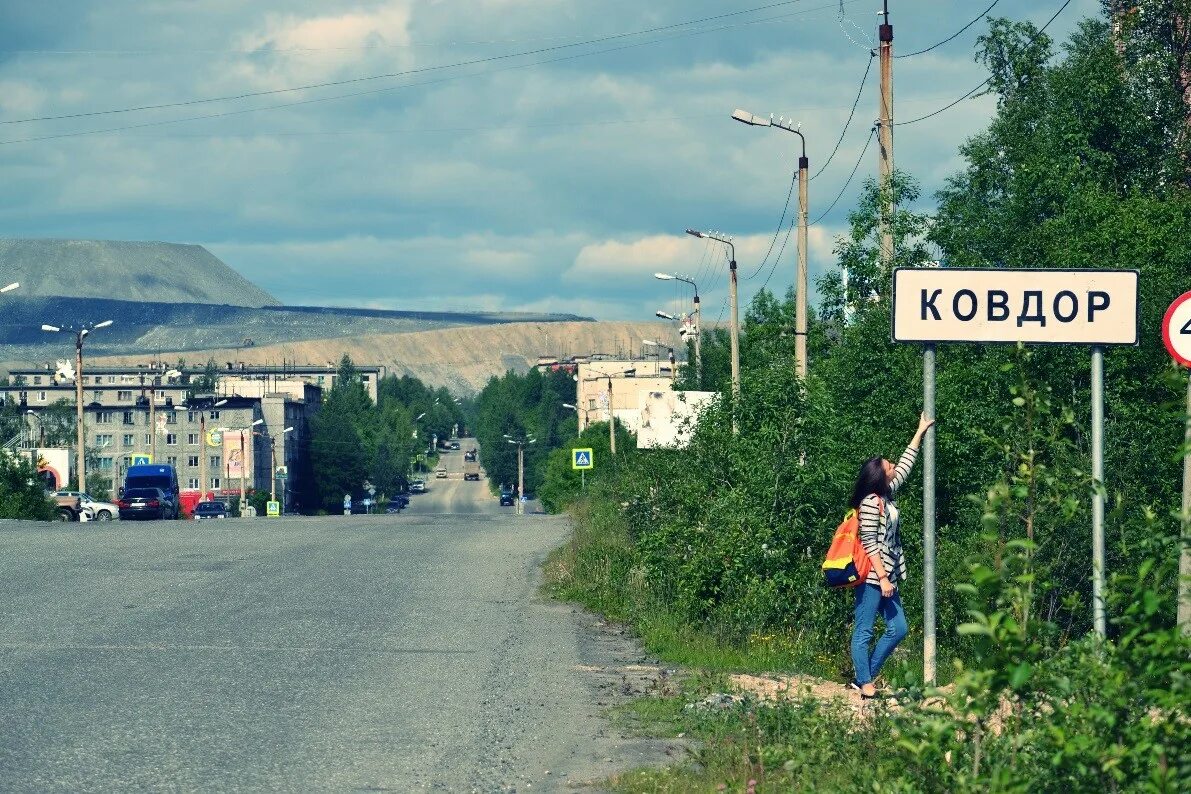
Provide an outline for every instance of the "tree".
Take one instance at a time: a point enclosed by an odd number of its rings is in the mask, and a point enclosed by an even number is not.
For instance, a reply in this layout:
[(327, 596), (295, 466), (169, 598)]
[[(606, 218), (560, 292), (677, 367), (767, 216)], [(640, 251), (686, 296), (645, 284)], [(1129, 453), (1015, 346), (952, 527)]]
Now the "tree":
[(13, 519), (52, 520), (57, 514), (56, 505), (49, 500), (41, 481), (38, 477), (35, 465), (28, 459), (0, 452), (0, 518)]
[(363, 443), (349, 415), (341, 411), (323, 409), (312, 422), (311, 443), (311, 458), (316, 492), (319, 506), (329, 512), (340, 509), (344, 495), (357, 494), (368, 474), (367, 464)]

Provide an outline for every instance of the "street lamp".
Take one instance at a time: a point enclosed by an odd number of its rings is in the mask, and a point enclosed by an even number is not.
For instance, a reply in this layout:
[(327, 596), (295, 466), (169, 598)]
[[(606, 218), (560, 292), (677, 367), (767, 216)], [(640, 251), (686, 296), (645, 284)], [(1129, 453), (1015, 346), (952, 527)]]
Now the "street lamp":
[(807, 260), (808, 250), (808, 177), (809, 163), (806, 153), (806, 138), (797, 127), (791, 126), (793, 122), (782, 117), (775, 121), (772, 115), (766, 119), (737, 108), (731, 118), (751, 126), (770, 127), (798, 135), (801, 141), (801, 153), (798, 163), (799, 200), (798, 231), (798, 253), (795, 334), (795, 349), (796, 369), (799, 379), (805, 379), (807, 374), (807, 310), (808, 276)]
[[(670, 274), (658, 272), (653, 275), (657, 280), (675, 280), (691, 285), (694, 291), (693, 327), (695, 336), (694, 346), (696, 368), (697, 388), (702, 389), (701, 337), (701, 304), (697, 284), (692, 278), (679, 274)], [(670, 315), (659, 311), (654, 314), (664, 319), (678, 319)]]
[(200, 469), (199, 502), (205, 501), (207, 485), (206, 480), (206, 457), (207, 453), (206, 420), (207, 411), (227, 404), (227, 399), (214, 400), (214, 397), (204, 399), (192, 398), (187, 405), (174, 407), (176, 411), (185, 410), (195, 410), (199, 406), (200, 424), (199, 444), (200, 450), (199, 463)]
[[(609, 425), (610, 454), (614, 456), (616, 452), (615, 425), (615, 420), (613, 396), (612, 373), (608, 373), (593, 377), (584, 378), (582, 382), (589, 382), (607, 379), (607, 394)], [(636, 367), (623, 370), (620, 376), (624, 377), (632, 377), (636, 375)]]
[(256, 420), (246, 427), (236, 429), (240, 437), (240, 489), (239, 501), (240, 517), (244, 517), (245, 509), (245, 471), (247, 463), (246, 459), (245, 442), (245, 437), (252, 429), (264, 423), (264, 418)]
[[(38, 421), (39, 435), (37, 446), (41, 446), (44, 445), (44, 426), (41, 419), (37, 413), (31, 409), (27, 409), (25, 413), (30, 417)], [(25, 447), (32, 447), (32, 432), (30, 429), (29, 434), (29, 440)]]
[(12, 291), (16, 289), (20, 286), (19, 282), (15, 282), (0, 288), (0, 293), (6, 293)]
[(737, 266), (732, 238), (716, 231), (704, 232), (687, 228), (686, 233), (698, 238), (718, 241), (728, 246), (730, 251), (729, 286), (731, 367), (732, 387), (735, 400), (739, 401), (740, 387), (740, 362), (739, 339), (738, 300)]
[[(258, 436), (266, 436), (270, 438), (271, 460), (271, 482), (270, 501), (276, 501), (276, 485), (277, 475), (275, 442), (276, 438), (273, 434), (254, 431), (253, 435)], [(283, 436), (295, 430), (293, 426), (285, 428), (281, 434)]]
[[(76, 464), (78, 471), (77, 482), (79, 491), (86, 493), (85, 476), (85, 433), (83, 403), (83, 345), (85, 337), (94, 330), (105, 328), (114, 324), (111, 319), (92, 325), (86, 325), (76, 328), (69, 326), (57, 326), (46, 324), (41, 325), (41, 331), (53, 333), (66, 333), (75, 335), (76, 358), (75, 376), (76, 386), (76, 407), (77, 437)], [(4, 290), (15, 289), (17, 285), (10, 285)]]
[(537, 439), (532, 437), (524, 437), (516, 440), (507, 434), (503, 435), (507, 443), (518, 446), (518, 497), (516, 511), (519, 516), (524, 514), (524, 504), (523, 500), (524, 490), (524, 446), (528, 444), (535, 444)]

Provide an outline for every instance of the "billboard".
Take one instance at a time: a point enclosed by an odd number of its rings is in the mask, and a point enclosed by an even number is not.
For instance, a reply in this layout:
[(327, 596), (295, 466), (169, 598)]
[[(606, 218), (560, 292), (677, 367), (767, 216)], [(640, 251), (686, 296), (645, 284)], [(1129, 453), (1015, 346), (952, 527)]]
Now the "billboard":
[(638, 449), (663, 448), (680, 449), (686, 447), (697, 423), (699, 411), (719, 393), (687, 391), (687, 392), (642, 390), (639, 394), (639, 426), (637, 434)]
[(252, 443), (253, 439), (252, 433), (239, 430), (222, 432), (224, 472), (226, 478), (230, 480), (238, 480), (242, 475), (250, 485), (253, 473), (250, 463), (253, 459)]

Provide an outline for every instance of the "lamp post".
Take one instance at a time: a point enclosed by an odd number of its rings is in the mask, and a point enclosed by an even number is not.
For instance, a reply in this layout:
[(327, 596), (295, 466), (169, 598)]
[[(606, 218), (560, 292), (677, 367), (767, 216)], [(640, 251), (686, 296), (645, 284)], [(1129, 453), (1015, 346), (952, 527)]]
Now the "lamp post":
[(247, 466), (245, 444), (245, 437), (253, 428), (263, 424), (264, 419), (258, 419), (246, 427), (237, 429), (240, 437), (240, 487), (239, 502), (240, 516), (244, 518), (245, 510), (245, 470)]
[[(199, 464), (200, 469), (199, 502), (205, 501), (207, 485), (206, 478), (206, 457), (207, 453), (206, 420), (207, 411), (224, 405), (228, 402), (225, 398), (216, 401), (211, 397), (204, 399), (192, 399), (186, 406), (176, 406), (174, 410), (194, 410), (199, 407), (199, 418), (200, 424), (199, 445), (200, 449)], [(201, 407), (195, 405), (201, 402)]]
[[(86, 492), (85, 475), (85, 434), (83, 400), (83, 346), (85, 337), (92, 332), (113, 325), (113, 320), (107, 320), (102, 322), (77, 328), (66, 326), (61, 327), (43, 323), (40, 330), (53, 333), (66, 333), (75, 335), (76, 360), (75, 378), (76, 386), (76, 416), (77, 426), (76, 441), (77, 445), (76, 456), (76, 465), (78, 470), (77, 483), (79, 492)], [(4, 289), (15, 288), (14, 284)]]
[(507, 443), (516, 445), (518, 456), (518, 495), (516, 512), (519, 516), (524, 514), (524, 445), (536, 443), (536, 438), (523, 438), (514, 440), (511, 436), (504, 434)]
[[(694, 308), (693, 313), (695, 338), (694, 342), (697, 388), (702, 390), (701, 329), (701, 304), (697, 284), (692, 278), (678, 274), (670, 274), (658, 272), (654, 274), (655, 278), (661, 280), (674, 280), (683, 282), (691, 285), (694, 291)], [(676, 319), (671, 316), (660, 311), (655, 312), (656, 316), (666, 319)]]
[(796, 369), (799, 379), (805, 379), (807, 374), (807, 304), (808, 282), (807, 256), (808, 242), (808, 177), (809, 163), (806, 153), (806, 138), (797, 127), (791, 126), (792, 121), (781, 117), (775, 122), (772, 115), (766, 119), (737, 108), (732, 115), (733, 119), (752, 126), (770, 127), (798, 135), (802, 145), (798, 171), (799, 194), (798, 225), (798, 254), (795, 332), (795, 349)]
[[(740, 393), (740, 375), (737, 266), (732, 238), (714, 231), (704, 232), (687, 228), (686, 233), (698, 238), (715, 240), (728, 246), (730, 251), (729, 287), (730, 315), (731, 374), (734, 399), (738, 402)], [(734, 421), (734, 431), (736, 426)]]
[[(36, 412), (28, 408), (25, 413), (30, 417), (37, 420), (39, 431), (38, 436), (37, 447), (44, 446), (44, 426), (41, 419)], [(26, 446), (28, 447), (33, 446), (32, 432), (30, 429), (29, 434), (29, 440)]]
[[(270, 501), (276, 501), (276, 483), (277, 479), (276, 472), (276, 454), (275, 445), (276, 437), (270, 434), (255, 433), (255, 435), (268, 435), (270, 440), (271, 458), (271, 469), (272, 475), (271, 482)], [(282, 431), (282, 436), (293, 431), (295, 427), (289, 426)]]
[[(608, 406), (609, 428), (610, 454), (614, 456), (616, 453), (615, 420), (613, 396), (612, 373), (608, 373), (593, 377), (584, 378), (582, 382), (592, 382), (607, 379), (607, 400)], [(622, 371), (620, 377), (631, 377), (636, 375), (636, 368), (631, 368)]]

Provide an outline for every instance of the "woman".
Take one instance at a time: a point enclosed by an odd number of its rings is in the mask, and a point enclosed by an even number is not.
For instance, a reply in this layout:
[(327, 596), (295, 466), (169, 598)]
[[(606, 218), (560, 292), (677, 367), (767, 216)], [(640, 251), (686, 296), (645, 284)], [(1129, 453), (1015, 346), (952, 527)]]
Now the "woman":
[[(855, 674), (853, 686), (865, 698), (876, 697), (875, 679), (884, 663), (906, 634), (907, 625), (897, 588), (898, 584), (906, 579), (906, 566), (901, 541), (898, 509), (892, 499), (911, 471), (923, 436), (935, 421), (922, 414), (916, 433), (896, 465), (880, 457), (869, 458), (861, 468), (850, 503), (859, 515), (861, 544), (873, 565), (865, 583), (855, 588), (854, 626), (851, 641), (851, 652)], [(885, 623), (885, 631), (870, 654), (869, 649), (876, 617), (879, 612)]]

